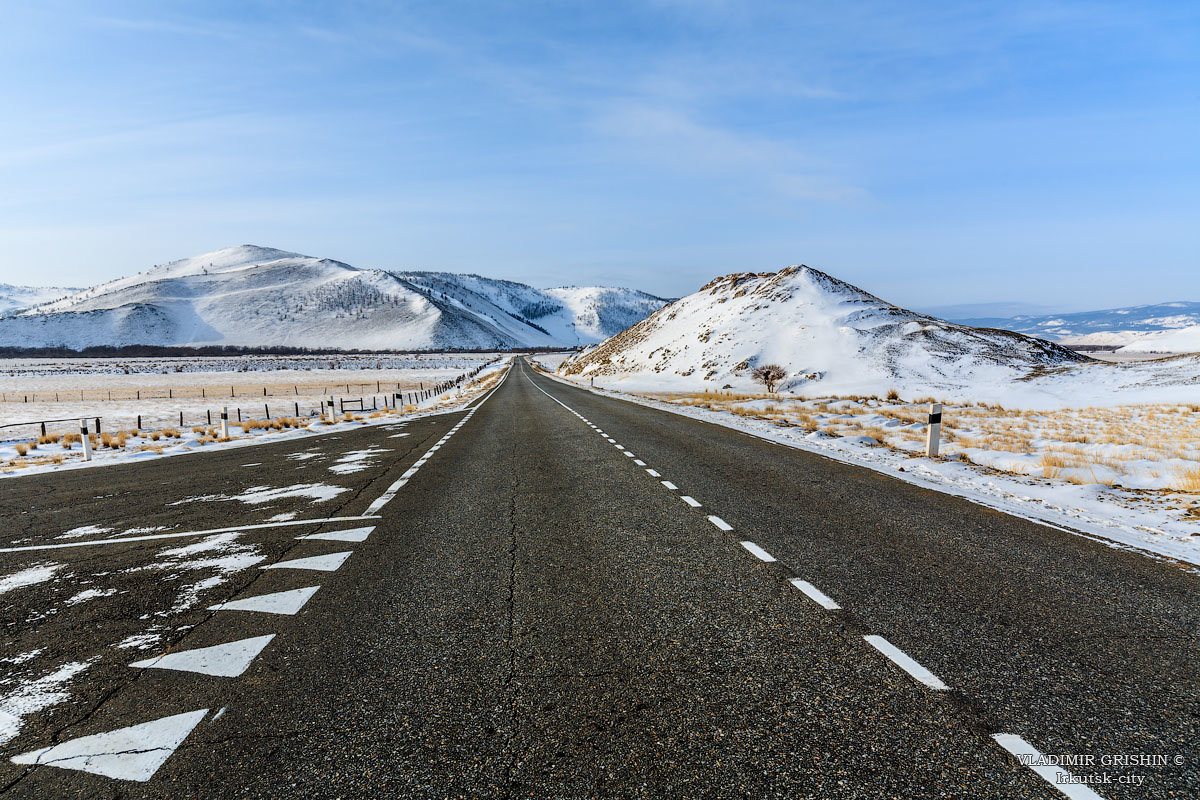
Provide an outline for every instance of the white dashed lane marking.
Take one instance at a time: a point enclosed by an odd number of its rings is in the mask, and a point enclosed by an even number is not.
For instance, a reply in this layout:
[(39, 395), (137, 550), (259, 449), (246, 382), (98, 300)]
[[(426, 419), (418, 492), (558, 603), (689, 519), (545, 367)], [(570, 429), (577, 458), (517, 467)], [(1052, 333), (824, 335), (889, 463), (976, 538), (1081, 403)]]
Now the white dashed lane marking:
[(317, 540), (338, 541), (358, 543), (365, 541), (375, 527), (363, 527), (339, 531), (328, 532), (306, 535), (295, 537), (300, 540)]
[(662, 480), (661, 483), (663, 486), (672, 491), (674, 491), (678, 489), (677, 485), (670, 481), (666, 480)]
[(752, 541), (740, 541), (741, 546), (761, 560), (765, 562), (775, 562), (776, 558)]
[(710, 515), (707, 518), (714, 526), (723, 531), (732, 531), (732, 526), (731, 526), (718, 516)]
[(646, 472), (654, 478), (659, 478), (662, 476), (655, 470), (647, 467)]
[(890, 660), (919, 682), (936, 691), (946, 691), (950, 688), (939, 678), (905, 653), (882, 637), (877, 635), (867, 635), (862, 638)]
[(207, 708), (161, 718), (128, 727), (69, 740), (55, 745), (15, 756), (11, 759), (14, 763), (45, 765), (86, 772), (116, 779), (143, 782), (148, 781), (173, 753), (208, 712)]
[(819, 590), (809, 582), (798, 578), (794, 578), (789, 581), (794, 587), (798, 589), (811, 599), (827, 610), (839, 610), (842, 608), (836, 602)]
[(312, 586), (302, 588), (254, 596), (210, 606), (207, 610), (222, 611), (240, 611), (289, 615), (295, 615), (318, 590), (320, 586)]
[(239, 677), (273, 638), (274, 633), (213, 646), (173, 652), (154, 658), (130, 663), (130, 667), (142, 669), (151, 668), (193, 672), (220, 677)]
[(352, 550), (330, 554), (294, 559), (264, 566), (261, 569), (298, 569), (329, 572), (336, 571), (352, 554)]
[(1059, 776), (1066, 774), (1061, 766), (1053, 766), (1040, 764), (1045, 759), (1040, 752), (1021, 737), (1013, 734), (995, 734), (992, 738), (1004, 749), (1019, 760), (1022, 764), (1026, 764), (1037, 774), (1051, 784), (1069, 800), (1105, 800), (1102, 796), (1083, 784), (1063, 781)]
[(693, 498), (684, 494), (680, 499), (687, 504), (692, 507), (697, 508), (701, 507), (701, 503)]

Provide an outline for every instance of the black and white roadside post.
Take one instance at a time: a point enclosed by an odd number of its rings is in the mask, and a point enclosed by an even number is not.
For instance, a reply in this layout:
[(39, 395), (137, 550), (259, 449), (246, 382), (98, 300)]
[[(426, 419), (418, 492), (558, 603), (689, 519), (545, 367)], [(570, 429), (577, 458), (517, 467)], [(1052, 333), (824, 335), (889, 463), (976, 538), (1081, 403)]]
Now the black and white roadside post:
[(928, 423), (927, 452), (927, 457), (938, 457), (939, 453), (941, 421), (942, 415), (942, 404), (938, 403), (931, 403), (929, 407)]
[(91, 461), (91, 448), (88, 427), (86, 419), (80, 419), (80, 429), (83, 452), (84, 457), (84, 461)]
[(328, 399), (328, 420), (332, 423), (336, 421), (336, 415), (334, 398), (331, 395)]
[(221, 421), (220, 434), (221, 438), (225, 439), (229, 438), (229, 426), (228, 424), (229, 420), (228, 407), (223, 407), (221, 414)]

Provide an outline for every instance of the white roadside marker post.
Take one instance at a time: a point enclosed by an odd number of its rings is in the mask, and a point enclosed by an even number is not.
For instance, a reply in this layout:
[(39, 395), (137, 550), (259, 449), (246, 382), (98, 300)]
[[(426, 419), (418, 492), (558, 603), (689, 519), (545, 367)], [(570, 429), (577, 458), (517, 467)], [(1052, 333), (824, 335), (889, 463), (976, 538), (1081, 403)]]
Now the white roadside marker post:
[(328, 399), (328, 421), (332, 423), (336, 421), (336, 417), (334, 399), (331, 395)]
[(223, 407), (221, 415), (221, 426), (220, 430), (221, 438), (225, 439), (229, 438), (228, 416), (229, 418), (228, 407)]
[(81, 419), (80, 422), (81, 437), (84, 457), (84, 461), (91, 461), (91, 451), (89, 433), (86, 419)]
[(940, 444), (940, 435), (942, 411), (942, 404), (938, 403), (931, 403), (929, 407), (927, 447), (927, 457), (938, 457)]

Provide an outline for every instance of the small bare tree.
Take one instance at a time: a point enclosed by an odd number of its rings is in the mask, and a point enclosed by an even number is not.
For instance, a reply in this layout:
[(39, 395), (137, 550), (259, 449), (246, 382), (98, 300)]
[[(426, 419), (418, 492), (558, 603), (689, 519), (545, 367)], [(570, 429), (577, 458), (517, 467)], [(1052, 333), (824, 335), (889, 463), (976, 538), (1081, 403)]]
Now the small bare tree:
[(767, 364), (756, 367), (752, 372), (751, 376), (753, 380), (764, 385), (769, 393), (773, 393), (777, 383), (786, 377), (786, 372), (782, 366), (775, 364)]

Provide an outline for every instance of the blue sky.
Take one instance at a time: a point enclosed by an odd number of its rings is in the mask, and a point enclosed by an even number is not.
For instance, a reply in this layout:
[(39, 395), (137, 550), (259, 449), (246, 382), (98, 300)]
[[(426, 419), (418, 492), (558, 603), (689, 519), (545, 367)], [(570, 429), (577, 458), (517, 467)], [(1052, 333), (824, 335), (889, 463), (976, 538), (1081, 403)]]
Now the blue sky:
[(807, 263), (909, 306), (1015, 300), (1069, 309), (1200, 298), (1200, 6), (1191, 2), (682, 2), (254, 2), (40, 2), (7, 5), (0, 44), (0, 282), (89, 284), (181, 257), (244, 242), (273, 246), (368, 266), (477, 272), (541, 285), (623, 284), (670, 296), (687, 294), (717, 274)]

